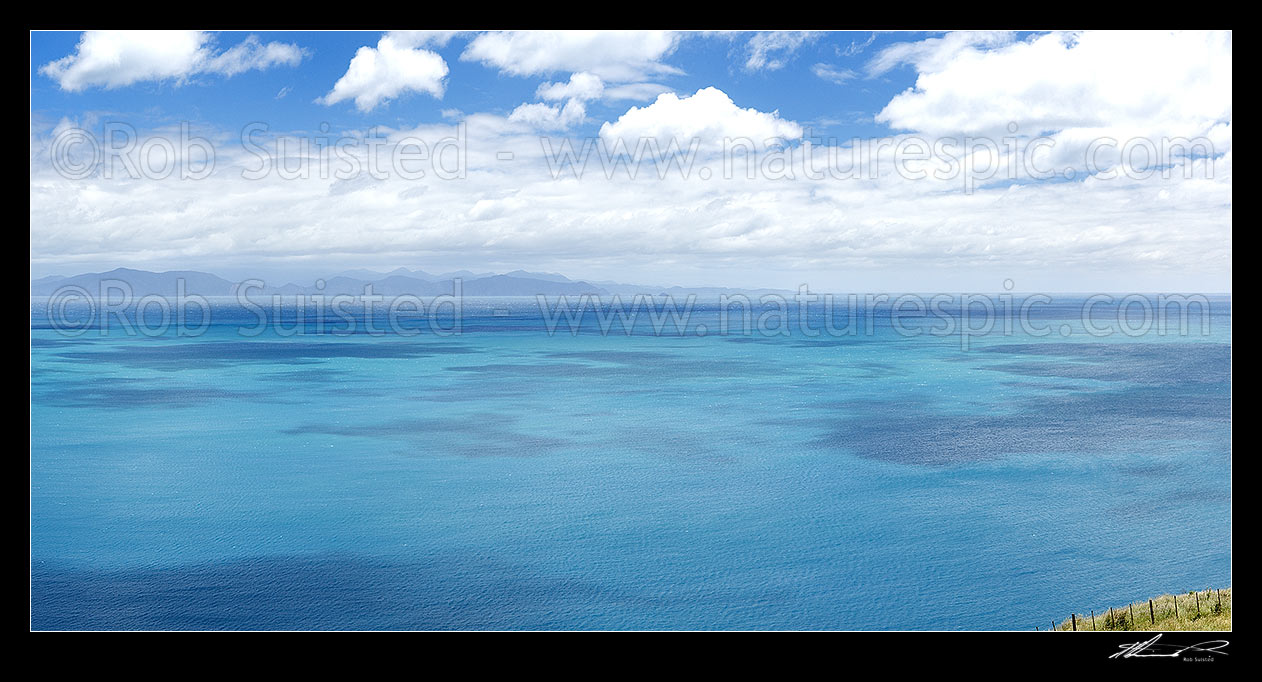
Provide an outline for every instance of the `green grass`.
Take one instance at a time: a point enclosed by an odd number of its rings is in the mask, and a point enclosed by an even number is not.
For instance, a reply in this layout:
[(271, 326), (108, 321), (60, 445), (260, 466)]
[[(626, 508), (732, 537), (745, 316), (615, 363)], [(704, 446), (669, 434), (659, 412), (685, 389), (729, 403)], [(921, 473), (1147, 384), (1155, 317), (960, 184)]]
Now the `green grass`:
[[(1176, 595), (1166, 594), (1151, 600), (1152, 608), (1147, 600), (1120, 607), (1108, 608), (1094, 613), (1094, 625), (1091, 612), (1076, 614), (1077, 631), (1107, 630), (1118, 631), (1134, 630), (1175, 631), (1210, 630), (1231, 631), (1231, 587), (1218, 590), (1193, 591)], [(1056, 631), (1071, 631), (1074, 627), (1069, 617), (1055, 627)]]

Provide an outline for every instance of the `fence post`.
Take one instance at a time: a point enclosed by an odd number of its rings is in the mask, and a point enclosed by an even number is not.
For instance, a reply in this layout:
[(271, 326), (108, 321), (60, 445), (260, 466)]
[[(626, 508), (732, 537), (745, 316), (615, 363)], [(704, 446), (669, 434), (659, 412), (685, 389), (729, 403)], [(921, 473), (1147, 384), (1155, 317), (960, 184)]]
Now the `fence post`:
[(1173, 595), (1174, 611), (1175, 618), (1178, 619), (1178, 618), (1177, 595)]
[(1221, 591), (1220, 589), (1216, 589), (1218, 604), (1220, 610), (1221, 612)]
[(1071, 613), (1071, 622), (1072, 630), (1076, 632), (1076, 614)]
[(1133, 604), (1132, 602), (1129, 606), (1130, 616), (1130, 621), (1132, 626), (1134, 626), (1135, 622), (1135, 620), (1133, 612)]
[(1093, 610), (1091, 610), (1091, 614), (1092, 630), (1095, 631), (1096, 629), (1096, 624)]
[(1201, 614), (1199, 604), (1199, 592), (1197, 592), (1196, 594), (1195, 592), (1196, 601), (1197, 615), (1200, 616)]
[(1150, 598), (1149, 602), (1150, 608), (1150, 614), (1151, 622), (1155, 625), (1155, 611), (1153, 602)]

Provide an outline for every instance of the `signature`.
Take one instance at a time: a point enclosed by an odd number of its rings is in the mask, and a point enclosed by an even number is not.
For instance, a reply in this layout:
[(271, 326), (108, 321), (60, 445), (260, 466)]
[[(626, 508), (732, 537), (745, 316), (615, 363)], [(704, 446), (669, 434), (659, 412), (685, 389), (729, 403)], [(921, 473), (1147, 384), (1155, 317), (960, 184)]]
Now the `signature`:
[(1146, 641), (1119, 645), (1121, 650), (1111, 655), (1110, 659), (1119, 658), (1180, 657), (1186, 652), (1202, 652), (1212, 654), (1228, 655), (1227, 652), (1220, 650), (1230, 643), (1226, 640), (1211, 640), (1192, 645), (1182, 645), (1158, 644), (1163, 634), (1159, 634)]

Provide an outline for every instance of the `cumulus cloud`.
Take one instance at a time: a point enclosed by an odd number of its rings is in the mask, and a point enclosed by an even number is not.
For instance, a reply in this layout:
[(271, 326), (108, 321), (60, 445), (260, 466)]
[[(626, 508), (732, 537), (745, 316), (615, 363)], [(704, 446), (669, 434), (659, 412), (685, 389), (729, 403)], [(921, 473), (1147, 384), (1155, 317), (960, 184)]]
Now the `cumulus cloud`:
[(426, 93), (438, 98), (443, 97), (448, 67), (444, 59), (435, 52), (412, 46), (419, 36), (409, 35), (400, 37), (388, 33), (379, 40), (376, 48), (365, 46), (360, 48), (352, 59), (346, 72), (326, 95), (318, 100), (327, 106), (352, 98), (358, 110), (368, 112), (385, 102), (410, 92)]
[[(202, 180), (63, 178), (48, 164), (51, 135), (42, 132), (30, 158), (31, 264), (67, 271), (84, 264), (219, 268), (227, 264), (262, 266), (301, 258), (313, 263), (373, 262), (470, 264), (497, 259), (598, 278), (750, 285), (747, 274), (727, 281), (717, 268), (744, 273), (782, 272), (767, 284), (791, 288), (806, 280), (815, 289), (849, 284), (852, 291), (903, 285), (942, 286), (930, 270), (967, 278), (970, 290), (990, 290), (1010, 276), (1022, 287), (1100, 286), (1112, 291), (1141, 286), (1206, 291), (1231, 287), (1231, 155), (1194, 162), (1214, 169), (1210, 175), (1078, 180), (1074, 182), (997, 184), (967, 194), (957, 182), (909, 179), (892, 172), (882, 156), (881, 172), (857, 174), (852, 178), (734, 174), (730, 179), (717, 172), (709, 181), (672, 174), (605, 175), (595, 160), (584, 175), (551, 175), (537, 135), (484, 113), (463, 117), (467, 174), (463, 180), (360, 176), (347, 183), (316, 173), (246, 179), (242, 174), (258, 160), (226, 143), (220, 146), (214, 174)], [(453, 123), (384, 132), (388, 144), (419, 137), (432, 147), (460, 133)], [(136, 139), (139, 147), (151, 136), (172, 136), (179, 131), (152, 131)], [(234, 133), (195, 132), (210, 139), (235, 140)], [(507, 165), (495, 159), (498, 151), (512, 152), (518, 161)], [(1051, 273), (1043, 285), (1031, 273), (1040, 267)], [(290, 155), (304, 154), (302, 145), (292, 144)], [(801, 273), (833, 273), (831, 280)], [(288, 156), (276, 166), (294, 167)]]
[(994, 45), (994, 39), (949, 35), (938, 39), (888, 48), (914, 63), (919, 73), (915, 86), (894, 97), (876, 116), (876, 120), (898, 129), (945, 135), (1002, 132), (1014, 124), (1027, 136), (1053, 131), (1062, 142), (1075, 141), (1084, 144), (1105, 135), (1124, 141), (1130, 137), (1201, 136), (1230, 121), (1232, 105), (1232, 57), (1230, 32), (1126, 32), (1050, 33), (985, 49), (981, 45)]
[(580, 101), (586, 101), (598, 98), (604, 93), (604, 84), (599, 77), (591, 73), (581, 72), (572, 75), (567, 83), (547, 83), (540, 85), (535, 95), (540, 99), (552, 101), (567, 99), (576, 99)]
[(641, 80), (645, 76), (674, 73), (679, 71), (661, 61), (675, 50), (680, 36), (670, 31), (503, 31), (480, 34), (470, 42), (461, 56), (461, 60), (478, 62), (514, 76), (545, 75), (558, 72), (587, 72), (610, 82), (628, 82)]
[[(598, 76), (585, 72), (572, 74), (568, 82), (544, 83), (537, 88), (536, 97), (544, 102), (526, 103), (515, 108), (507, 118), (509, 122), (523, 125), (542, 130), (563, 130), (586, 120), (586, 102), (600, 98), (604, 91), (604, 84)], [(557, 102), (549, 105), (545, 102)]]
[(581, 101), (602, 100), (606, 102), (631, 101), (652, 101), (660, 94), (673, 91), (670, 87), (662, 84), (649, 82), (628, 83), (610, 86), (604, 83), (599, 77), (589, 73), (572, 74), (569, 81), (555, 83), (549, 82), (541, 84), (536, 92), (536, 97), (546, 101), (558, 101), (572, 98)]
[[(701, 156), (696, 165), (714, 171), (714, 176), (604, 173), (598, 158), (582, 174), (556, 174), (534, 128), (563, 128), (586, 114), (583, 102), (609, 101), (619, 82), (586, 69), (567, 70), (509, 116), (445, 111), (454, 120), (385, 133), (393, 143), (416, 136), (434, 148), (441, 140), (465, 133), (465, 175), (459, 181), (399, 176), (337, 180), (315, 174), (246, 180), (242, 173), (257, 160), (232, 146), (238, 131), (199, 132), (219, 146), (214, 174), (199, 180), (61, 177), (49, 162), (54, 131), (32, 131), (30, 181), (30, 252), (32, 267), (106, 269), (123, 262), (146, 268), (261, 266), (300, 258), (313, 263), (470, 264), (507, 261), (598, 279), (750, 285), (761, 272), (764, 284), (792, 288), (805, 280), (818, 290), (871, 290), (944, 286), (942, 276), (970, 291), (993, 290), (1008, 276), (1022, 289), (1230, 291), (1232, 261), (1231, 34), (1045, 35), (1022, 41), (943, 36), (898, 47), (883, 63), (910, 64), (919, 76), (915, 87), (893, 98), (882, 114), (894, 128), (911, 130), (870, 141), (876, 151), (852, 174), (770, 173), (754, 161), (755, 173), (724, 173), (713, 157)], [(1169, 173), (1128, 176), (1079, 174), (1071, 181), (1042, 182), (1025, 176), (980, 183), (969, 192), (958, 179), (912, 178), (891, 171), (890, 150), (922, 131), (1005, 130), (1015, 112), (1023, 132), (1057, 129), (1055, 155), (1107, 130), (1119, 138), (1140, 131), (1204, 130), (1221, 153), (1207, 158), (1176, 157)], [(600, 127), (603, 140), (652, 137), (720, 141), (725, 137), (797, 138), (803, 129), (776, 113), (740, 107), (719, 89), (705, 88), (691, 95), (663, 94)], [(807, 154), (825, 168), (831, 155), (846, 159), (851, 148), (804, 142), (758, 155)], [(148, 131), (135, 140), (142, 148), (148, 135), (173, 139), (180, 131)], [(296, 143), (282, 164), (287, 167), (303, 151)], [(67, 120), (57, 130), (94, 124)], [(512, 164), (496, 160), (500, 151), (515, 155)]]
[(745, 139), (760, 148), (779, 140), (800, 138), (802, 134), (802, 127), (793, 121), (782, 119), (777, 111), (763, 112), (753, 108), (744, 109), (736, 105), (726, 93), (714, 87), (708, 87), (682, 98), (672, 93), (660, 94), (653, 103), (644, 107), (632, 107), (616, 121), (604, 123), (600, 130), (600, 137), (608, 143), (620, 139), (630, 148), (634, 148), (641, 138), (655, 138), (663, 147), (672, 139), (685, 149), (693, 139), (699, 140), (703, 148), (721, 147), (725, 139)]
[(801, 46), (816, 39), (820, 33), (809, 31), (773, 31), (769, 32), (760, 32), (753, 35), (748, 42), (747, 47), (749, 53), (745, 65), (746, 70), (777, 70), (784, 67)]
[(507, 118), (508, 122), (548, 130), (563, 130), (585, 121), (587, 102), (600, 99), (608, 101), (652, 99), (670, 88), (643, 80), (646, 76), (679, 73), (676, 69), (663, 63), (662, 59), (674, 51), (679, 39), (675, 33), (662, 31), (510, 31), (479, 34), (470, 41), (460, 59), (466, 61), (477, 61), (507, 74), (520, 76), (541, 75), (567, 71), (572, 72), (567, 82), (542, 82), (535, 91), (538, 102), (519, 105)]
[(198, 74), (216, 74), (230, 77), (251, 70), (261, 70), (276, 66), (297, 66), (305, 56), (303, 49), (293, 44), (277, 42), (263, 43), (253, 34), (242, 42), (223, 51), (216, 51), (214, 35), (200, 31), (88, 31), (83, 33), (74, 53), (42, 66), (39, 72), (55, 80), (63, 90), (75, 92), (94, 87), (112, 89), (140, 82), (173, 80), (180, 85)]
[(570, 99), (562, 105), (550, 105), (542, 103), (529, 103), (518, 106), (508, 117), (509, 122), (525, 124), (538, 129), (557, 130), (564, 129), (585, 120), (586, 112), (585, 105), (579, 99)]

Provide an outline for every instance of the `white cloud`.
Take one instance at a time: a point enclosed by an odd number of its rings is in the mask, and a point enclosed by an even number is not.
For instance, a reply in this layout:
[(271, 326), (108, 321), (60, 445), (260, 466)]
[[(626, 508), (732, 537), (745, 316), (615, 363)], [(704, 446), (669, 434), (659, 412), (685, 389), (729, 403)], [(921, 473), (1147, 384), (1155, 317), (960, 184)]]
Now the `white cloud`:
[(586, 120), (586, 107), (585, 102), (600, 98), (604, 90), (603, 82), (599, 77), (587, 72), (572, 74), (568, 82), (544, 83), (539, 86), (536, 92), (537, 98), (549, 102), (557, 102), (557, 104), (548, 104), (540, 102), (523, 104), (514, 109), (507, 119), (510, 123), (522, 124), (535, 129), (548, 130), (563, 130)]
[(1230, 119), (1232, 106), (1232, 57), (1230, 33), (1130, 31), (1120, 32), (1052, 33), (983, 50), (976, 36), (957, 38), (952, 33), (925, 50), (924, 41), (896, 50), (904, 57), (914, 54), (918, 76), (915, 86), (894, 97), (875, 118), (895, 128), (939, 135), (1000, 133), (1014, 122), (1025, 136), (1054, 131), (1062, 142), (1076, 141), (1079, 148), (1104, 135), (1125, 141), (1131, 137), (1200, 136)]
[[(794, 287), (805, 280), (816, 290), (994, 290), (1009, 276), (1019, 289), (1230, 291), (1232, 270), (1231, 34), (1090, 34), (1039, 37), (1021, 42), (947, 36), (901, 46), (872, 67), (909, 63), (920, 73), (916, 87), (893, 98), (883, 114), (888, 124), (911, 131), (960, 134), (960, 131), (1005, 129), (1015, 115), (1024, 134), (1053, 129), (1058, 146), (1048, 154), (1068, 153), (1103, 131), (1125, 140), (1125, 135), (1202, 130), (1222, 153), (1211, 159), (1174, 159), (1169, 174), (1112, 177), (1079, 175), (1073, 181), (1041, 182), (1023, 176), (1004, 182), (999, 178), (968, 193), (960, 180), (910, 179), (891, 171), (890, 150), (910, 136), (903, 133), (871, 141), (880, 152), (852, 177), (746, 174), (742, 166), (726, 177), (714, 158), (701, 157), (696, 164), (715, 172), (706, 180), (653, 173), (653, 164), (634, 177), (604, 173), (597, 158), (581, 177), (553, 177), (535, 129), (563, 129), (586, 115), (583, 98), (596, 91), (581, 72), (601, 79), (600, 101), (612, 100), (619, 88), (661, 87), (635, 80), (620, 85), (593, 71), (571, 69), (540, 89), (540, 100), (517, 108), (509, 117), (451, 111), (466, 132), (465, 176), (459, 180), (416, 178), (334, 180), (314, 174), (246, 180), (241, 172), (256, 159), (236, 148), (237, 130), (199, 133), (216, 142), (219, 152), (214, 174), (200, 181), (90, 177), (66, 180), (49, 165), (53, 132), (32, 130), (30, 159), (30, 257), (33, 268), (107, 269), (123, 262), (151, 269), (261, 267), (300, 260), (341, 270), (344, 263), (439, 264), (478, 267), (479, 262), (510, 262), (586, 278)], [(768, 138), (801, 136), (801, 127), (775, 113), (738, 107), (723, 91), (706, 87), (692, 95), (664, 94), (601, 127), (602, 138), (676, 137), (686, 147), (691, 137), (713, 143), (726, 137)], [(434, 145), (457, 133), (457, 120), (385, 133), (395, 140), (414, 135)], [(849, 151), (841, 146), (790, 144), (785, 150), (817, 157)], [(144, 147), (146, 135), (174, 139), (179, 131), (141, 133), (135, 146)], [(94, 125), (90, 120), (56, 122), (57, 130)], [(497, 160), (497, 152), (512, 152), (511, 163)]]
[(303, 52), (296, 45), (277, 42), (263, 43), (255, 36), (251, 35), (243, 42), (210, 58), (205, 65), (204, 71), (231, 76), (250, 70), (261, 70), (277, 65), (297, 66), (303, 57)]
[(480, 34), (470, 42), (460, 59), (466, 61), (476, 61), (511, 75), (524, 76), (549, 74), (559, 72), (589, 72), (608, 82), (626, 82), (639, 80), (645, 76), (657, 74), (678, 73), (677, 69), (660, 61), (673, 52), (678, 42), (678, 35), (668, 31), (507, 31)]
[(812, 72), (819, 78), (838, 84), (854, 79), (857, 75), (853, 70), (841, 68), (831, 65), (823, 63), (817, 63), (812, 68)]
[(641, 81), (647, 75), (677, 73), (675, 69), (659, 61), (675, 49), (679, 37), (672, 32), (652, 31), (520, 31), (483, 33), (471, 40), (460, 59), (498, 68), (503, 73), (522, 76), (547, 74), (559, 71), (572, 71), (568, 81), (541, 83), (536, 91), (536, 97), (544, 102), (521, 104), (507, 118), (508, 122), (546, 130), (564, 130), (586, 120), (586, 102), (601, 99), (609, 101), (650, 99), (670, 89), (662, 85)]
[(82, 35), (74, 53), (40, 67), (41, 73), (57, 81), (63, 90), (75, 92), (91, 87), (116, 88), (139, 82), (174, 80), (180, 85), (197, 74), (217, 74), (229, 77), (249, 70), (260, 70), (279, 65), (297, 66), (304, 57), (304, 51), (296, 45), (277, 42), (263, 43), (254, 35), (225, 51), (216, 51), (214, 35), (199, 31), (86, 31)]
[(794, 139), (802, 136), (802, 128), (797, 123), (780, 118), (778, 112), (763, 112), (752, 108), (744, 109), (737, 106), (724, 92), (713, 87), (698, 90), (693, 96), (679, 97), (672, 93), (661, 94), (650, 106), (632, 107), (616, 121), (604, 123), (600, 130), (600, 136), (608, 142), (620, 139), (632, 150), (641, 138), (655, 138), (664, 147), (672, 138), (683, 148), (687, 148), (691, 140), (698, 139), (704, 148), (720, 147), (726, 138), (745, 138), (761, 148), (770, 141), (778, 139)]
[(839, 56), (844, 56), (848, 57), (857, 55), (861, 53), (875, 41), (876, 36), (876, 32), (872, 32), (864, 42), (852, 41), (849, 46), (844, 49), (838, 49)]
[(391, 31), (387, 34), (397, 45), (410, 48), (423, 47), (435, 47), (440, 48), (444, 47), (454, 38), (465, 33), (461, 31), (441, 30), (411, 30), (409, 31)]
[(903, 64), (913, 65), (920, 71), (936, 71), (961, 52), (976, 47), (995, 46), (1009, 43), (1012, 39), (1012, 33), (1004, 31), (957, 31), (938, 38), (932, 38), (916, 42), (896, 43), (881, 50), (865, 67), (869, 76), (879, 76)]
[[(1164, 177), (1002, 185), (965, 193), (957, 182), (907, 179), (889, 171), (854, 178), (748, 177), (739, 169), (729, 180), (708, 159), (698, 162), (716, 171), (710, 180), (644, 171), (634, 178), (604, 175), (596, 160), (582, 177), (550, 175), (537, 135), (500, 117), (477, 114), (462, 117), (467, 136), (465, 179), (385, 177), (338, 181), (316, 174), (245, 179), (242, 172), (258, 161), (231, 144), (238, 133), (195, 131), (220, 145), (214, 174), (204, 179), (63, 179), (49, 164), (50, 135), (42, 132), (32, 146), (30, 174), (31, 266), (66, 271), (107, 269), (123, 262), (150, 269), (256, 267), (265, 279), (270, 266), (300, 260), (334, 272), (346, 263), (447, 264), (457, 268), (497, 260), (600, 279), (751, 285), (754, 280), (790, 289), (805, 281), (818, 291), (954, 287), (945, 291), (994, 290), (1009, 276), (1023, 289), (1039, 287), (1207, 291), (1230, 289), (1232, 225), (1231, 153), (1200, 165), (1213, 165), (1212, 177), (1186, 178), (1180, 169)], [(453, 123), (384, 133), (393, 141), (414, 136), (431, 144), (459, 133)], [(149, 131), (136, 140), (140, 147), (150, 135), (170, 138), (179, 131)], [(513, 164), (496, 160), (499, 151), (515, 153)]]
[(354, 99), (357, 108), (365, 113), (383, 103), (409, 92), (427, 93), (437, 98), (443, 97), (448, 67), (444, 59), (435, 52), (408, 45), (417, 36), (405, 36), (402, 43), (391, 33), (380, 38), (376, 48), (361, 46), (351, 61), (346, 73), (336, 82), (331, 91), (318, 101), (329, 106), (348, 99)]
[(534, 128), (554, 130), (567, 128), (584, 120), (586, 113), (584, 104), (580, 100), (570, 99), (563, 105), (549, 105), (541, 103), (529, 103), (518, 106), (508, 117), (509, 122), (526, 124)]
[(605, 87), (602, 98), (606, 101), (643, 101), (652, 100), (662, 93), (671, 92), (672, 88), (658, 83), (642, 82)]
[(801, 46), (816, 39), (820, 33), (809, 31), (772, 31), (770, 32), (760, 32), (751, 37), (747, 46), (749, 54), (744, 67), (748, 70), (776, 70), (784, 67)]
[(604, 84), (598, 76), (590, 73), (581, 72), (572, 74), (567, 83), (546, 83), (539, 86), (535, 95), (540, 99), (551, 101), (574, 98), (580, 101), (585, 101), (600, 98), (604, 91)]

